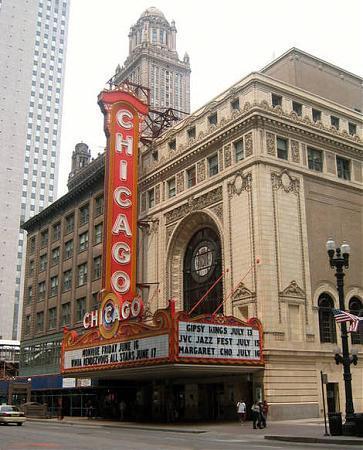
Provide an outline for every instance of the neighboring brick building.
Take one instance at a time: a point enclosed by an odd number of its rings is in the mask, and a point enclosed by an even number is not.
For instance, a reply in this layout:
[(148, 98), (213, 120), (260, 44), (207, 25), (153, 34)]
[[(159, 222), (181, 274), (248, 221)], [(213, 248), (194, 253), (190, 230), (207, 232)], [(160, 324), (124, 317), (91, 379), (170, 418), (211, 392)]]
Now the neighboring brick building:
[[(271, 404), (271, 418), (317, 417), (322, 411), (320, 369), (328, 374), (329, 409), (344, 405), (344, 386), (341, 367), (335, 365), (333, 350), (341, 342), (330, 308), (338, 305), (334, 275), (329, 266), (324, 244), (329, 236), (351, 244), (351, 266), (345, 280), (346, 305), (357, 314), (362, 314), (362, 155), (362, 103), (356, 93), (362, 93), (362, 79), (293, 48), (261, 72), (250, 74), (162, 135), (150, 148), (142, 148), (139, 178), (139, 236), (138, 279), (147, 308), (152, 311), (165, 307), (170, 298), (176, 298), (177, 310), (188, 310), (223, 272), (223, 279), (197, 312), (213, 312), (224, 297), (223, 313), (243, 319), (258, 316), (264, 328), (265, 368), (260, 370), (245, 367), (239, 371), (225, 367), (223, 374), (212, 365), (204, 368), (203, 374), (187, 367), (187, 376), (168, 373), (152, 379), (139, 368), (118, 378), (99, 371), (96, 378), (117, 390), (128, 385), (159, 402), (170, 394), (186, 417), (225, 418), (235, 415), (235, 399), (263, 396)], [(23, 225), (28, 232), (28, 245), (21, 369), (23, 375), (57, 372), (57, 360), (63, 325), (81, 330), (81, 310), (93, 308), (101, 283), (95, 278), (103, 245), (94, 241), (103, 218), (100, 207), (103, 190), (103, 155), (73, 173), (70, 192)], [(363, 329), (350, 339), (360, 354), (358, 367), (352, 366), (353, 389), (356, 411), (363, 410), (362, 386)], [(305, 78), (317, 80), (315, 86), (336, 82), (339, 93), (328, 99), (330, 91), (306, 92)], [(292, 64), (299, 82), (283, 75), (292, 71)], [(73, 239), (73, 256), (66, 247)], [(75, 217), (72, 230), (68, 229), (71, 216)], [(197, 414), (195, 404), (201, 405)]]

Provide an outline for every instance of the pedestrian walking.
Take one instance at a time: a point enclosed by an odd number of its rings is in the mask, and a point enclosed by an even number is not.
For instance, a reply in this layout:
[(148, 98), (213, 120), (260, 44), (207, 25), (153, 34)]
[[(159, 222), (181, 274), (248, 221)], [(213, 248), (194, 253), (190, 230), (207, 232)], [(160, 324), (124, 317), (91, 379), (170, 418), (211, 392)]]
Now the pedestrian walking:
[(242, 424), (245, 422), (246, 418), (246, 405), (244, 401), (241, 400), (237, 402), (237, 415), (238, 413), (240, 423)]
[(260, 407), (258, 402), (256, 401), (255, 401), (252, 406), (251, 409), (252, 413), (253, 429), (260, 428), (261, 428), (261, 420)]
[(124, 420), (126, 407), (126, 402), (123, 400), (121, 400), (119, 404), (119, 406), (120, 420), (122, 421)]
[(269, 406), (266, 400), (264, 400), (262, 404), (262, 410), (261, 414), (262, 422), (262, 426), (265, 428), (267, 425), (267, 418), (268, 414)]

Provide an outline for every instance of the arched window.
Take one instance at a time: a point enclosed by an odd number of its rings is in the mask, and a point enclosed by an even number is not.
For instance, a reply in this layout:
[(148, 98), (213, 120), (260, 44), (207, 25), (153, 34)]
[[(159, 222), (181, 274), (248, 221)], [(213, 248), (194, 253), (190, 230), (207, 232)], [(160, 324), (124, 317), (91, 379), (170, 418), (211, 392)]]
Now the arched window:
[(326, 293), (324, 293), (319, 296), (318, 302), (319, 312), (319, 320), (320, 342), (323, 343), (337, 343), (336, 332), (336, 326), (334, 317), (332, 311), (334, 304), (333, 299)]
[[(184, 292), (184, 310), (188, 312), (211, 287), (220, 276), (222, 272), (221, 255), (221, 246), (220, 239), (216, 232), (210, 228), (203, 228), (196, 233), (189, 242), (186, 251), (184, 258), (183, 270)], [(195, 315), (206, 313), (213, 313), (222, 300), (223, 292), (222, 280), (221, 279), (192, 314)], [(218, 312), (223, 313), (223, 306)]]
[[(349, 302), (349, 309), (350, 313), (355, 315), (359, 317), (363, 317), (363, 308), (362, 301), (357, 297), (352, 297)], [(363, 344), (363, 321), (359, 321), (359, 326), (357, 332), (352, 332), (351, 335), (352, 344)]]

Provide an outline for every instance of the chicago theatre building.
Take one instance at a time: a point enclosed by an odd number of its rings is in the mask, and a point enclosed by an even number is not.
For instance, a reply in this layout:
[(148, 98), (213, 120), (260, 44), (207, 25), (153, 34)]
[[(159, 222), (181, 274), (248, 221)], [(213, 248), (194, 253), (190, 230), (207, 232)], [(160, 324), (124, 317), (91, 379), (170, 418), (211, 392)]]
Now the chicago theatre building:
[[(351, 243), (350, 267), (345, 276), (345, 308), (357, 315), (363, 315), (362, 256), (362, 78), (296, 49), (291, 49), (259, 72), (252, 73), (147, 144), (137, 146), (139, 123), (147, 113), (147, 105), (131, 93), (116, 89), (100, 93), (99, 102), (104, 113), (108, 140), (107, 152), (91, 162), (88, 146), (79, 143), (75, 148), (68, 193), (23, 225), (28, 234), (27, 271), (24, 296), (21, 375), (32, 378), (33, 397), (42, 401), (61, 395), (70, 413), (81, 414), (86, 395), (96, 403), (100, 415), (111, 415), (121, 399), (126, 403), (126, 418), (166, 420), (235, 418), (235, 401), (244, 399), (249, 406), (254, 399), (267, 399), (272, 419), (318, 417), (323, 409), (319, 372), (327, 374), (326, 390), (328, 411), (344, 411), (344, 385), (341, 367), (334, 362), (335, 348), (340, 345), (340, 326), (335, 324), (330, 308), (339, 307), (334, 272), (330, 269), (324, 243), (330, 237)], [(349, 336), (350, 348), (358, 351), (358, 364), (351, 367), (355, 411), (363, 411), (363, 328)], [(36, 380), (44, 376), (63, 377), (63, 384), (41, 386)]]

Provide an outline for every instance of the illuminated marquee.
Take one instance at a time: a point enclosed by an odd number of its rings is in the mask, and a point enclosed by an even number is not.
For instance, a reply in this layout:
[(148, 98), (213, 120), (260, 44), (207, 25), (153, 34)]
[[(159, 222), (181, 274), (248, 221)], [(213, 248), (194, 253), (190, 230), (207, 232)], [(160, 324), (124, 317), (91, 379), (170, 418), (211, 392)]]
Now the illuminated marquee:
[(119, 320), (123, 320), (141, 313), (142, 309), (142, 299), (137, 300), (136, 283), (137, 195), (138, 150), (140, 118), (148, 112), (147, 106), (131, 94), (120, 90), (103, 91), (99, 96), (98, 102), (105, 117), (105, 133), (107, 137), (106, 169), (105, 176), (105, 226), (103, 280), (103, 300), (102, 307), (98, 313), (87, 313), (84, 319), (85, 328), (102, 325), (105, 332), (104, 337), (110, 337)]

